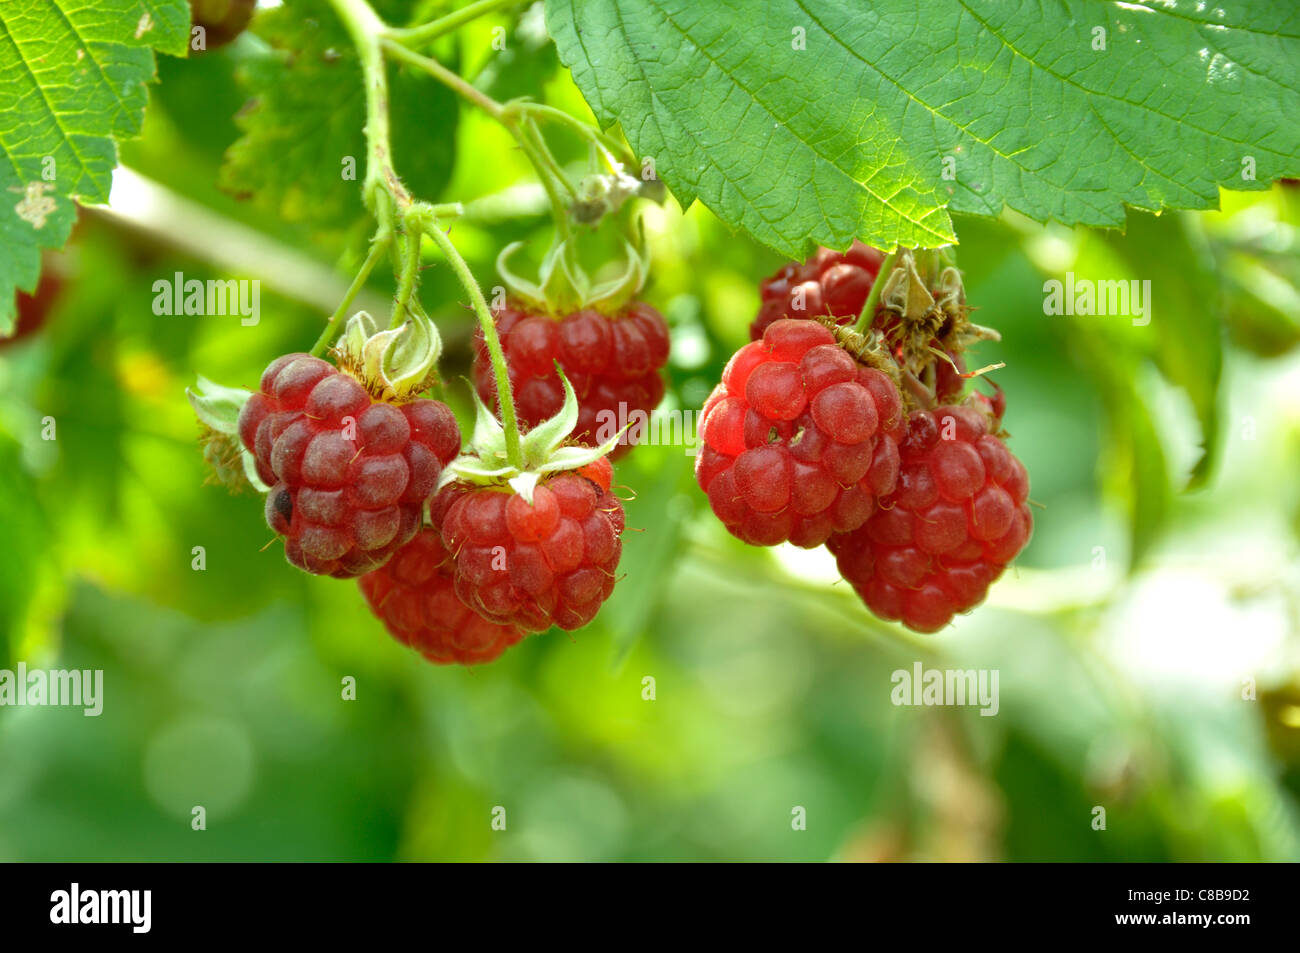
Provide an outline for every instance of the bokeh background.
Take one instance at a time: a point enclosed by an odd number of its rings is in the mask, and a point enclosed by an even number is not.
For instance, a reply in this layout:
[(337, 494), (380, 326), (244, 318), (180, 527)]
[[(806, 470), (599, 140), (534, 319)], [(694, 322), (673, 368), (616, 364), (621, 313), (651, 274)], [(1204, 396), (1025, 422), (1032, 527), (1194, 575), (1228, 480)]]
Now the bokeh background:
[[(341, 291), (365, 244), (354, 188), (331, 170), (318, 181), (245, 196), (218, 187), (249, 88), (265, 90), (283, 64), (251, 34), (229, 48), (189, 60), (163, 59), (143, 138), (126, 144), (112, 211), (85, 210), (68, 251), (47, 264), (63, 278), (46, 325), (0, 349), (0, 666), (103, 668), (106, 694), (102, 717), (56, 708), (0, 708), (0, 860), (1300, 860), (1300, 482), (1300, 327), (1299, 188), (1224, 194), (1222, 213), (1131, 216), (1127, 234), (959, 218), (957, 254), (978, 319), (1004, 335), (976, 353), (1007, 393), (1011, 447), (1029, 466), (1037, 525), (1032, 543), (981, 608), (937, 636), (920, 637), (870, 618), (822, 552), (747, 549), (710, 516), (683, 446), (640, 447), (617, 470), (629, 514), (620, 585), (597, 621), (583, 631), (532, 636), (491, 667), (435, 668), (394, 642), (369, 614), (354, 584), (305, 576), (287, 565), (262, 520), (260, 498), (211, 484), (185, 391), (198, 375), (249, 388), (272, 356), (312, 345), (325, 310), (285, 277), (307, 262), (333, 271)], [(698, 408), (758, 308), (757, 282), (783, 262), (697, 207), (684, 212), (672, 202), (640, 207), (655, 258), (645, 297), (666, 313), (675, 333), (668, 408)], [(524, 162), (500, 129), (408, 76), (413, 92), (396, 116), (398, 164), (419, 152), (428, 200), (508, 194), (501, 221), (458, 221), (451, 235), (489, 288), (497, 249), (519, 238), (541, 251), (548, 231)], [(589, 116), (535, 21), (525, 18), (504, 54), (491, 50), (491, 19), (468, 28), (437, 51), (499, 99), (527, 93)], [(1001, 710), (894, 707), (889, 673), (920, 661), (928, 667), (997, 669)], [(1042, 283), (1065, 275), (1152, 280), (1153, 321), (1044, 315)], [(262, 278), (262, 320), (154, 315), (152, 283), (180, 271), (188, 278)], [(430, 252), (421, 297), (446, 337), (445, 395), (466, 422), (470, 314), (448, 269)], [(329, 104), (337, 136), (359, 136), (355, 104)], [(553, 146), (580, 176), (587, 152), (559, 134)], [(207, 830), (191, 830), (192, 806), (207, 808)], [(380, 274), (368, 289), (382, 302), (393, 290)], [(57, 440), (41, 440), (43, 417), (56, 419)], [(206, 570), (192, 570), (192, 547), (206, 548)], [(356, 700), (341, 698), (344, 677), (356, 679)]]

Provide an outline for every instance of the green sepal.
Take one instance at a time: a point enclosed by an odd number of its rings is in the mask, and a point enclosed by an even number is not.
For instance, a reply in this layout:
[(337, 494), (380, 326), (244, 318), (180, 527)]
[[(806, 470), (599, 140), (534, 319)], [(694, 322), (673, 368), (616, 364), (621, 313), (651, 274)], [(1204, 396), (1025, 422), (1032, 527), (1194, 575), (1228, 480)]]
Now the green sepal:
[(349, 319), (334, 350), (340, 367), (361, 382), (375, 399), (398, 403), (413, 399), (436, 381), (436, 366), (441, 354), (441, 339), (433, 322), (416, 309), (399, 328), (383, 328), (378, 320), (365, 311), (358, 312)]
[(576, 393), (565, 375), (557, 369), (566, 394), (560, 411), (520, 437), (521, 466), (509, 464), (504, 428), (475, 392), (471, 390), (476, 407), (476, 421), (470, 445), (466, 452), (444, 467), (439, 483), (439, 489), (453, 482), (465, 482), (483, 486), (508, 485), (528, 503), (532, 503), (533, 491), (543, 474), (575, 470), (606, 456), (616, 447), (627, 427), (601, 445), (592, 447), (564, 443), (577, 423), (579, 411)]
[(250, 484), (257, 490), (264, 493), (270, 489), (258, 477), (255, 458), (239, 441), (238, 420), (244, 406), (252, 394), (248, 390), (226, 387), (215, 383), (200, 375), (197, 379), (196, 389), (186, 388), (186, 396), (201, 423), (218, 433), (233, 437), (235, 444), (239, 446), (244, 475)]
[(611, 314), (641, 291), (647, 278), (649, 264), (643, 236), (638, 228), (635, 241), (624, 238), (625, 265), (618, 277), (598, 283), (594, 282), (580, 263), (574, 239), (558, 239), (547, 252), (539, 268), (538, 281), (530, 281), (510, 269), (509, 260), (524, 243), (515, 241), (502, 249), (497, 259), (497, 267), (510, 297), (522, 301), (531, 310), (554, 316), (569, 314), (588, 307)]

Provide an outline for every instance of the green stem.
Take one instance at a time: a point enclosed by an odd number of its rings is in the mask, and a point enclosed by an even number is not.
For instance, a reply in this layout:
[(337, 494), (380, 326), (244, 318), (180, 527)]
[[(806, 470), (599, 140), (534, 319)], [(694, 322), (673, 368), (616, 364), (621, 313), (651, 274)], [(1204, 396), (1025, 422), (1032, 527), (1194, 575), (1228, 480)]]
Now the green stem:
[(346, 293), (310, 352), (314, 356), (320, 356), (334, 340), (348, 310), (358, 294), (364, 286), (373, 269), (386, 254), (391, 238), (388, 234), (377, 233), (372, 240), (369, 253)]
[(428, 43), (479, 17), (498, 10), (523, 5), (532, 0), (479, 0), (460, 9), (427, 23), (414, 27), (389, 30), (388, 36), (407, 47), (418, 47)]
[(423, 230), (423, 222), (421, 217), (413, 214), (408, 214), (405, 225), (406, 252), (390, 322), (390, 329), (397, 329), (406, 319), (407, 309), (416, 285), (421, 257), (421, 241)]
[(576, 192), (559, 163), (555, 158), (539, 128), (531, 118), (526, 118), (523, 124), (522, 130), (533, 142), (541, 158), (554, 180), (562, 186), (571, 198), (576, 198)]
[(919, 276), (927, 289), (933, 291), (937, 285), (940, 271), (942, 266), (941, 253), (938, 249), (918, 249), (913, 253)]
[[(379, 44), (383, 50), (397, 60), (403, 61), (424, 71), (497, 120), (503, 120), (506, 110), (504, 105), (476, 88), (457, 74), (432, 58), (417, 53), (397, 42), (390, 39), (379, 39)], [(350, 2), (350, 0), (335, 0), (335, 2)]]
[(482, 331), (494, 372), (502, 423), (506, 440), (508, 464), (522, 470), (523, 462), (518, 424), (506, 361), (494, 321), (478, 284), (467, 264), (436, 220), (428, 220), (425, 231), (436, 242), (468, 294)]
[(552, 215), (560, 239), (567, 239), (570, 233), (568, 207), (556, 185), (556, 180), (572, 193), (571, 187), (556, 164), (553, 169), (547, 167), (547, 159), (554, 165), (554, 159), (544, 147), (540, 148), (530, 139), (530, 128), (522, 128), (514, 122), (507, 122), (506, 126), (538, 174), (539, 179), (551, 203)]
[(464, 203), (458, 202), (452, 202), (450, 203), (434, 204), (429, 206), (427, 210), (429, 214), (439, 219), (458, 218), (464, 215), (466, 211)]
[(871, 328), (883, 291), (886, 281), (893, 269), (898, 256), (898, 248), (886, 256), (878, 272), (866, 301), (855, 325), (854, 330), (861, 334), (866, 335)]
[(619, 157), (624, 165), (634, 168), (638, 165), (637, 159), (627, 146), (587, 123), (553, 106), (522, 100), (515, 100), (505, 105), (508, 111), (519, 112), (539, 118), (552, 120), (568, 126), (584, 138), (601, 148), (609, 158)]
[(534, 168), (551, 202), (557, 230), (563, 238), (569, 234), (568, 208), (555, 184), (557, 179), (566, 189), (571, 188), (547, 149), (541, 148), (530, 139), (528, 129), (520, 124), (520, 114), (482, 92), (432, 58), (414, 52), (392, 40), (383, 40), (382, 47), (390, 55), (422, 70), (448, 87), (470, 103), (482, 109), (506, 128)]
[(384, 225), (381, 193), (388, 193), (397, 207), (404, 212), (412, 200), (392, 167), (387, 78), (381, 45), (386, 26), (365, 0), (330, 0), (352, 39), (360, 60), (366, 97), (367, 118), (365, 128), (368, 158), (363, 193), (367, 204)]

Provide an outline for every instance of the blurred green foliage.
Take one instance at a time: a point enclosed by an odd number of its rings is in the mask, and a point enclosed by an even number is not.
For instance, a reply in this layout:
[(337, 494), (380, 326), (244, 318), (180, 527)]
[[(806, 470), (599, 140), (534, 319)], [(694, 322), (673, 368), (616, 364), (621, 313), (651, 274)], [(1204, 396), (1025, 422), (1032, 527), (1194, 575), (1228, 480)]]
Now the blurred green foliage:
[[(0, 708), (0, 858), (8, 860), (632, 860), (903, 859), (1300, 860), (1300, 675), (1295, 667), (1300, 600), (1296, 548), (1300, 431), (1295, 192), (1269, 193), (1225, 196), (1223, 213), (1155, 218), (1133, 212), (1127, 236), (958, 217), (968, 298), (1004, 339), (977, 352), (1007, 394), (1011, 444), (1032, 472), (1036, 538), (984, 607), (935, 638), (919, 638), (871, 618), (821, 555), (751, 550), (729, 537), (709, 514), (682, 446), (640, 447), (617, 470), (628, 512), (621, 585), (592, 626), (531, 637), (485, 669), (436, 669), (395, 643), (368, 613), (354, 584), (304, 576), (285, 563), (262, 520), (260, 500), (209, 484), (184, 390), (197, 375), (250, 388), (271, 356), (311, 345), (323, 316), (266, 292), (260, 320), (154, 316), (152, 282), (181, 270), (187, 278), (232, 277), (168, 247), (166, 221), (152, 238), (86, 212), (61, 266), (70, 277), (45, 330), (0, 351), (0, 621), (5, 666), (103, 668), (106, 696), (101, 717), (61, 708)], [(366, 229), (281, 220), (215, 186), (243, 94), (235, 75), (266, 68), (267, 46), (251, 37), (191, 61), (165, 60), (142, 138), (124, 148), (124, 162), (162, 184), (345, 272), (356, 265)], [(698, 409), (758, 307), (757, 282), (783, 262), (698, 209), (644, 209), (655, 265), (647, 295), (674, 325), (669, 407)], [(439, 48), (501, 97), (528, 92), (589, 116), (551, 49), (513, 28), (508, 61), (493, 59), (490, 18)], [(487, 195), (528, 179), (527, 164), (490, 120), (462, 110), (450, 139), (413, 106), (393, 121), (457, 151), (442, 201)], [(1045, 316), (1043, 281), (1069, 269), (1081, 277), (1152, 279), (1155, 317), (1143, 328), (1119, 318)], [(1000, 712), (893, 706), (890, 673), (920, 660), (930, 667), (997, 669)], [(466, 422), (471, 315), (450, 271), (430, 252), (421, 297), (446, 338), (445, 395)], [(513, 239), (544, 249), (547, 224), (532, 214), (497, 224), (456, 222), (451, 235), (488, 288), (496, 250)], [(582, 167), (587, 150), (556, 133), (560, 160)], [(191, 830), (192, 806), (207, 807), (207, 830)], [(206, 569), (192, 569), (193, 546), (205, 547)], [(57, 440), (41, 439), (44, 418), (54, 418)], [(1106, 808), (1106, 830), (1092, 828), (1095, 807)]]

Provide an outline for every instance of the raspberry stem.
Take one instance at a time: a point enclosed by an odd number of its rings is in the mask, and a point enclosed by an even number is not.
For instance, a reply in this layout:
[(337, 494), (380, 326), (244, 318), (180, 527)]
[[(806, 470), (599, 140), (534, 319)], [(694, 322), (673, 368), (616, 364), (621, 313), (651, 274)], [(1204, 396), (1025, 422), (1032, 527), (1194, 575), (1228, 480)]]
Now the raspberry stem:
[(886, 280), (893, 269), (898, 257), (899, 249), (894, 249), (883, 261), (874, 281), (854, 328), (857, 333), (866, 335), (871, 328)]
[(505, 104), (506, 109), (541, 119), (547, 119), (567, 126), (596, 146), (606, 157), (612, 168), (615, 162), (634, 167), (638, 164), (636, 157), (626, 146), (587, 123), (555, 107), (525, 100), (513, 100)]
[(478, 0), (478, 1), (429, 22), (414, 27), (393, 29), (388, 32), (389, 36), (398, 42), (413, 48), (425, 45), (471, 21), (489, 13), (512, 7), (525, 5), (533, 0)]
[[(403, 61), (422, 70), (497, 120), (502, 122), (506, 111), (504, 105), (481, 91), (457, 74), (433, 58), (420, 54), (388, 37), (392, 34), (384, 33), (377, 41), (379, 48), (394, 59)], [(357, 0), (334, 0), (335, 3), (349, 3)]]
[(536, 172), (550, 200), (557, 229), (562, 236), (568, 235), (568, 215), (567, 206), (556, 186), (557, 179), (567, 190), (571, 188), (543, 143), (541, 148), (530, 137), (530, 128), (521, 122), (519, 110), (499, 102), (481, 91), (433, 58), (414, 52), (391, 38), (382, 38), (380, 42), (381, 49), (395, 59), (403, 61), (422, 70), (495, 119), (509, 132)]
[(517, 418), (507, 364), (494, 321), (480, 288), (470, 269), (436, 219), (431, 217), (426, 219), (425, 230), (438, 245), (470, 297), (472, 305), (481, 327), (493, 367), (502, 422), (506, 443), (507, 459), (510, 465), (522, 469), (524, 464)]
[(421, 241), (424, 229), (423, 217), (418, 206), (410, 210), (404, 218), (405, 257), (400, 277), (398, 292), (395, 298), (389, 328), (397, 328), (405, 321), (410, 301), (415, 289), (421, 259)]
[(336, 338), (340, 327), (352, 303), (363, 287), (374, 268), (387, 252), (392, 237), (381, 228), (372, 239), (369, 253), (340, 303), (310, 351), (311, 356), (320, 356)]

